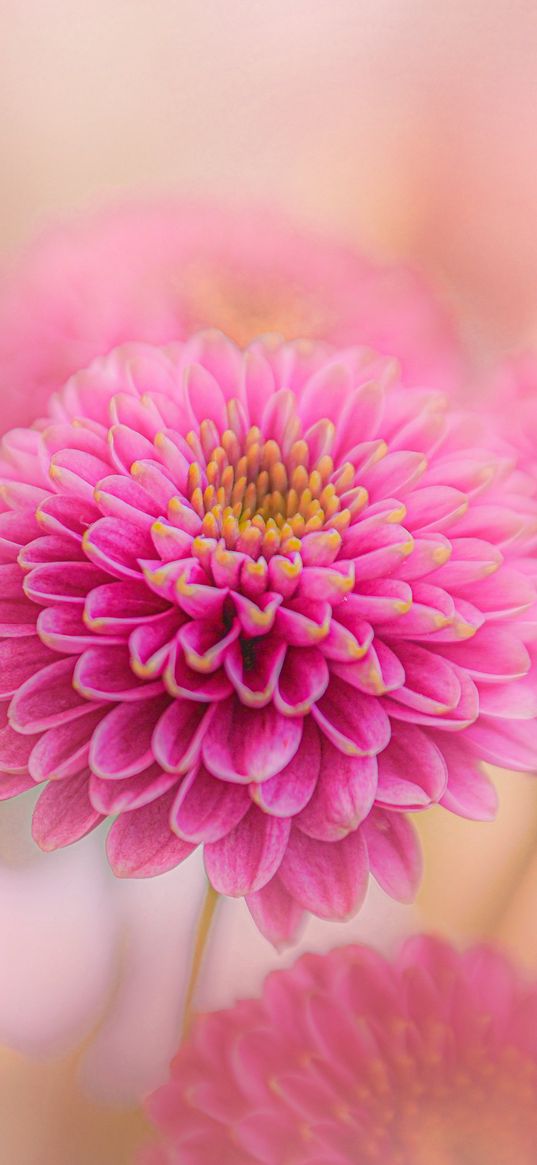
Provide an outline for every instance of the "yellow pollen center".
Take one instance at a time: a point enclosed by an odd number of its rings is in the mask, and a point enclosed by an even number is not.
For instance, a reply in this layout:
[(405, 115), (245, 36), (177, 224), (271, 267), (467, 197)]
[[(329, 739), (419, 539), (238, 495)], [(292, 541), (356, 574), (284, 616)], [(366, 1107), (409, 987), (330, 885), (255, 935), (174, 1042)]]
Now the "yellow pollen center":
[[(300, 549), (300, 540), (306, 534), (317, 531), (332, 531), (339, 535), (349, 524), (353, 515), (367, 502), (367, 492), (361, 488), (353, 488), (355, 473), (352, 463), (345, 463), (335, 470), (333, 459), (327, 451), (333, 440), (333, 424), (327, 420), (321, 423), (325, 426), (324, 441), (317, 439), (318, 455), (314, 456), (306, 440), (298, 437), (284, 448), (273, 438), (265, 438), (258, 427), (253, 426), (244, 434), (241, 430), (238, 402), (230, 401), (227, 408), (229, 427), (220, 433), (213, 420), (203, 420), (198, 433), (190, 432), (186, 439), (195, 457), (189, 467), (187, 492), (191, 505), (202, 520), (201, 536), (223, 540), (228, 549), (234, 549), (238, 544), (253, 557), (279, 552), (290, 556)], [(297, 423), (288, 426), (290, 433), (297, 436)]]

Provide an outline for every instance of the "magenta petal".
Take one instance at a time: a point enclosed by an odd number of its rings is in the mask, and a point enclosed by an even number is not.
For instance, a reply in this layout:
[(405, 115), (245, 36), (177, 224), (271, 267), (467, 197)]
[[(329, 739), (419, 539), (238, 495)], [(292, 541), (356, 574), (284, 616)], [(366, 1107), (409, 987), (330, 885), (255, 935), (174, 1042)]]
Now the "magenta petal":
[(498, 806), (498, 798), (496, 790), (491, 780), (484, 772), (480, 763), (472, 754), (465, 743), (452, 734), (448, 737), (442, 733), (438, 733), (435, 738), (447, 764), (448, 774), (447, 787), (441, 800), (443, 807), (458, 815), (474, 820), (490, 821), (495, 818)]
[(483, 627), (468, 641), (456, 644), (441, 644), (442, 654), (467, 670), (472, 677), (478, 680), (491, 681), (508, 681), (527, 674), (531, 662), (526, 646), (509, 630), (488, 625)]
[(443, 715), (457, 707), (461, 697), (461, 685), (456, 668), (441, 656), (423, 646), (410, 642), (397, 644), (397, 655), (404, 670), (405, 676), (402, 686), (395, 692), (393, 698), (408, 707), (429, 715)]
[(483, 716), (479, 721), (466, 730), (465, 739), (470, 745), (475, 755), (488, 762), (514, 771), (531, 772), (537, 771), (537, 734), (534, 720), (501, 720), (499, 725)]
[(183, 774), (197, 762), (205, 733), (209, 729), (214, 712), (213, 708), (207, 709), (204, 704), (189, 700), (175, 699), (165, 710), (159, 720), (153, 733), (152, 746), (155, 757), (165, 770)]
[(158, 679), (152, 683), (146, 683), (138, 678), (131, 669), (127, 645), (99, 645), (89, 648), (78, 658), (73, 677), (73, 685), (88, 700), (111, 701), (121, 700), (127, 701), (144, 699), (163, 690), (162, 682)]
[(17, 560), (20, 566), (26, 571), (43, 564), (76, 561), (84, 561), (84, 554), (81, 546), (70, 537), (57, 534), (52, 534), (34, 538), (20, 550)]
[(35, 787), (35, 783), (30, 775), (26, 772), (18, 774), (7, 773), (0, 770), (0, 801), (6, 800), (19, 795)]
[(100, 777), (113, 779), (133, 776), (149, 766), (154, 759), (152, 747), (152, 735), (159, 718), (169, 702), (169, 698), (158, 696), (145, 701), (120, 704), (105, 716), (94, 733), (90, 753), (90, 768)]
[(51, 850), (68, 845), (80, 839), (100, 824), (103, 818), (91, 805), (88, 794), (89, 771), (85, 771), (65, 781), (48, 784), (41, 794), (34, 811), (32, 822), (32, 835), (39, 846), (44, 850)]
[(164, 773), (156, 763), (135, 776), (119, 781), (104, 780), (92, 773), (89, 784), (89, 797), (94, 808), (107, 816), (142, 807), (159, 798), (178, 783), (177, 774)]
[(109, 832), (106, 845), (108, 858), (113, 872), (119, 877), (149, 877), (161, 874), (177, 866), (194, 850), (194, 846), (178, 838), (171, 830), (169, 822), (170, 812), (176, 796), (174, 789), (144, 807), (122, 814), (116, 821)]
[(322, 741), (322, 756), (321, 771), (312, 798), (296, 819), (296, 824), (300, 830), (312, 838), (328, 842), (337, 841), (356, 829), (367, 816), (374, 802), (377, 788), (377, 758), (342, 755), (325, 736)]
[(87, 765), (90, 743), (93, 732), (102, 718), (104, 711), (100, 708), (90, 714), (49, 729), (38, 740), (34, 745), (29, 760), (29, 769), (34, 781), (61, 779), (74, 775)]
[(24, 581), (24, 591), (33, 602), (47, 606), (55, 602), (83, 604), (89, 591), (106, 581), (106, 573), (89, 561), (71, 561), (65, 562), (51, 563), (36, 567), (27, 574)]
[(170, 651), (169, 661), (166, 667), (163, 678), (169, 693), (176, 698), (184, 698), (192, 701), (210, 703), (226, 699), (232, 693), (232, 686), (223, 669), (219, 670), (208, 675), (202, 675), (189, 667), (185, 661), (182, 649), (175, 642)]
[(34, 513), (26, 513), (8, 512), (0, 514), (0, 558), (2, 562), (15, 562), (22, 547), (40, 535), (41, 531)]
[(29, 736), (21, 735), (12, 728), (7, 722), (0, 731), (0, 772), (15, 776), (27, 775), (29, 756), (35, 744), (35, 739)]
[(74, 654), (79, 655), (87, 648), (98, 644), (119, 644), (125, 639), (125, 633), (114, 636), (110, 635), (106, 636), (102, 635), (97, 639), (95, 633), (89, 630), (84, 623), (80, 606), (70, 605), (59, 605), (44, 608), (40, 611), (36, 626), (40, 638), (45, 645), (62, 654)]
[(322, 918), (331, 919), (346, 919), (353, 915), (362, 903), (367, 889), (369, 871), (366, 848), (361, 828), (339, 841), (328, 842), (311, 839), (297, 829), (293, 829), (280, 869), (280, 878), (285, 888), (301, 906)]
[(171, 826), (179, 836), (188, 841), (199, 843), (206, 843), (218, 841), (232, 831), (245, 816), (251, 805), (247, 789), (243, 786), (222, 781), (208, 772), (203, 765), (195, 769), (185, 777), (180, 786), (170, 817)]
[(317, 648), (301, 649), (289, 647), (287, 651), (275, 694), (275, 705), (283, 715), (305, 715), (310, 709), (312, 704), (324, 694), (329, 682), (329, 672), (326, 660), (321, 652)]
[(252, 710), (243, 706), (234, 698), (218, 705), (211, 727), (203, 742), (203, 758), (209, 770), (221, 778), (242, 783), (259, 782), (274, 776), (284, 768), (297, 752), (302, 737), (303, 721), (282, 716), (272, 705), (259, 709)]
[(256, 925), (263, 935), (278, 949), (293, 943), (297, 940), (300, 924), (303, 917), (303, 910), (284, 887), (277, 873), (263, 888), (245, 897), (248, 907)]
[(182, 621), (180, 613), (174, 608), (149, 620), (143, 620), (138, 628), (131, 633), (129, 639), (129, 649), (132, 668), (139, 677), (149, 679), (161, 674), (167, 665), (175, 635)]
[(310, 800), (318, 779), (321, 762), (321, 740), (319, 732), (311, 718), (307, 718), (304, 723), (304, 729), (301, 744), (296, 754), (284, 769), (269, 779), (260, 783), (253, 783), (250, 787), (250, 795), (257, 805), (266, 812), (281, 817), (287, 817), (299, 813)]
[(86, 532), (83, 539), (84, 552), (93, 563), (102, 568), (109, 574), (116, 575), (120, 578), (131, 578), (138, 579), (143, 576), (137, 560), (150, 556), (153, 550), (153, 545), (148, 533), (124, 519), (109, 517), (103, 517), (92, 525)]
[(399, 722), (387, 747), (378, 757), (379, 775), (376, 802), (382, 807), (410, 810), (420, 809), (440, 800), (445, 792), (447, 780), (447, 766), (441, 748), (437, 746), (428, 734), (417, 727)]
[(401, 902), (413, 902), (422, 876), (422, 858), (419, 842), (414, 827), (401, 813), (391, 813), (374, 809), (361, 827), (366, 841), (371, 872), (384, 891), (392, 897)]
[(287, 845), (290, 829), (290, 821), (266, 815), (252, 805), (246, 816), (232, 830), (219, 840), (206, 845), (204, 849), (205, 866), (209, 880), (218, 892), (236, 897), (251, 893), (262, 888), (271, 879), (278, 869)]
[(157, 615), (168, 608), (166, 602), (150, 591), (145, 584), (129, 580), (107, 583), (97, 587), (88, 594), (84, 610), (84, 621), (89, 628), (98, 632), (104, 631), (114, 634), (123, 631), (129, 632), (139, 626), (141, 619)]
[(194, 670), (199, 672), (203, 675), (215, 672), (222, 666), (229, 646), (238, 638), (240, 628), (238, 620), (234, 621), (229, 631), (225, 635), (219, 626), (212, 626), (200, 620), (193, 620), (183, 625), (178, 634), (178, 640), (184, 652), (186, 663)]
[(255, 644), (252, 640), (246, 641), (249, 646), (249, 655), (246, 663), (244, 652), (246, 647), (236, 641), (228, 648), (224, 662), (225, 671), (243, 704), (258, 708), (263, 707), (271, 701), (286, 654), (285, 644), (269, 635), (261, 637)]
[(97, 507), (93, 501), (83, 501), (80, 497), (75, 500), (59, 495), (53, 495), (46, 498), (39, 507), (37, 516), (41, 527), (48, 531), (64, 536), (68, 536), (73, 543), (80, 542), (85, 531), (90, 524), (98, 519), (100, 515)]
[(12, 699), (9, 710), (9, 718), (14, 728), (21, 733), (36, 733), (92, 712), (96, 708), (94, 704), (84, 699), (73, 688), (72, 681), (75, 662), (72, 657), (60, 660), (41, 669), (24, 683)]
[(8, 698), (14, 694), (22, 684), (43, 667), (58, 659), (35, 635), (15, 640), (11, 638), (0, 640), (0, 700)]
[(381, 751), (387, 744), (390, 738), (390, 723), (389, 718), (377, 699), (357, 691), (338, 677), (332, 676), (326, 693), (312, 708), (312, 714), (321, 729), (341, 752), (354, 756), (374, 755)]

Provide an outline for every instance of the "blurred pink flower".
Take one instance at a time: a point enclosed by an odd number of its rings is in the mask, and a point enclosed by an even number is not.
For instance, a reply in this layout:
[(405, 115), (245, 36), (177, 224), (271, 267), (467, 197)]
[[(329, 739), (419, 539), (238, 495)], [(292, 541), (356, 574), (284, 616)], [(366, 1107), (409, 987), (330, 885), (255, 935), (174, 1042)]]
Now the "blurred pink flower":
[(517, 449), (521, 466), (532, 476), (533, 480), (537, 480), (537, 353), (530, 351), (526, 351), (503, 362), (497, 370), (482, 386), (483, 401), (495, 417), (500, 431)]
[(532, 643), (535, 568), (524, 556), (526, 534), (535, 530), (535, 515), (509, 460), (481, 447), (478, 421), (448, 409), (442, 394), (401, 388), (392, 364), (363, 349), (329, 350), (323, 345), (256, 342), (245, 353), (214, 331), (165, 350), (131, 344), (74, 376), (50, 404), (49, 422), (5, 437), (0, 462), (4, 512), (0, 518), (3, 728), (0, 734), (1, 793), (5, 798), (48, 780), (34, 813), (33, 836), (47, 850), (74, 842), (110, 815), (119, 815), (108, 836), (109, 861), (120, 876), (148, 876), (170, 870), (202, 843), (209, 880), (222, 895), (245, 896), (258, 927), (275, 942), (292, 941), (304, 909), (325, 918), (347, 918), (361, 905), (370, 871), (386, 892), (406, 902), (414, 895), (421, 867), (418, 843), (404, 812), (439, 802), (458, 814), (487, 819), (495, 812), (495, 795), (479, 759), (527, 771), (535, 768), (537, 694)]
[(45, 408), (48, 395), (94, 358), (134, 339), (160, 344), (184, 338), (200, 327), (219, 327), (242, 345), (262, 332), (279, 331), (287, 340), (303, 336), (326, 338), (338, 344), (364, 343), (399, 358), (408, 379), (443, 388), (455, 381), (461, 360), (450, 322), (418, 277), (403, 267), (379, 267), (350, 250), (307, 231), (301, 231), (273, 211), (220, 208), (174, 201), (106, 210), (78, 224), (60, 227), (43, 237), (0, 282), (0, 383), (2, 428), (29, 422)]
[(537, 986), (523, 983), (503, 955), (481, 946), (461, 954), (435, 938), (410, 939), (391, 962), (366, 947), (344, 946), (324, 956), (305, 955), (290, 970), (268, 975), (261, 998), (240, 1002), (233, 1009), (201, 1016), (173, 1062), (170, 1080), (151, 1097), (146, 1106), (163, 1139), (140, 1158), (140, 1165), (211, 1165), (220, 1159), (227, 1165), (388, 1165), (462, 1165), (463, 1161), (492, 1165), (534, 1165), (537, 1130)]

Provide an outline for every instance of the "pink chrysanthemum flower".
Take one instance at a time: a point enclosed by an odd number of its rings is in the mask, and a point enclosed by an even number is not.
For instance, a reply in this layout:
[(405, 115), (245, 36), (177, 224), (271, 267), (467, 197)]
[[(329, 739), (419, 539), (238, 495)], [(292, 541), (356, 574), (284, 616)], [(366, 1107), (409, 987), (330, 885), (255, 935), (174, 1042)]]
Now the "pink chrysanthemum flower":
[(503, 363), (492, 379), (492, 385), (487, 385), (486, 403), (496, 417), (501, 431), (517, 449), (521, 466), (532, 476), (533, 480), (537, 480), (537, 353), (527, 351)]
[(61, 387), (69, 376), (118, 345), (135, 339), (163, 345), (187, 337), (200, 328), (217, 326), (242, 346), (263, 332), (280, 332), (287, 340), (305, 336), (344, 345), (359, 341), (398, 358), (409, 381), (445, 388), (458, 381), (460, 355), (449, 319), (416, 275), (400, 266), (379, 267), (345, 247), (293, 226), (286, 218), (271, 211), (226, 208), (172, 201), (108, 209), (71, 226), (65, 225), (43, 236), (0, 284), (0, 381), (2, 429), (31, 421), (45, 406), (49, 393)]
[(108, 857), (118, 875), (151, 875), (170, 869), (202, 843), (208, 877), (217, 892), (246, 898), (259, 927), (276, 942), (292, 937), (304, 908), (326, 918), (350, 916), (364, 897), (369, 871), (394, 897), (411, 898), (420, 874), (419, 849), (405, 813), (436, 802), (470, 817), (489, 818), (495, 810), (494, 792), (479, 763), (481, 759), (524, 770), (537, 764), (535, 667), (535, 562), (525, 559), (525, 538), (536, 526), (514, 490), (511, 462), (481, 448), (473, 419), (449, 411), (440, 394), (400, 388), (396, 367), (361, 348), (333, 352), (321, 346), (256, 342), (244, 353), (218, 333), (206, 333), (164, 351), (139, 344), (119, 350), (72, 378), (37, 428), (8, 433), (1, 450), (1, 695), (6, 700), (0, 750), (5, 797), (47, 780), (34, 815), (34, 836), (45, 849), (68, 844), (111, 815), (119, 815), (108, 836)]
[(324, 955), (304, 955), (290, 969), (268, 975), (261, 999), (244, 1001), (229, 1010), (200, 1016), (172, 1064), (171, 1079), (148, 1100), (147, 1108), (163, 1139), (148, 1150), (142, 1165), (210, 1165), (219, 1160), (232, 1165), (416, 1165), (534, 1165), (537, 1130), (537, 986), (524, 984), (504, 957), (484, 945), (461, 954), (434, 938), (411, 938), (391, 962), (367, 947), (346, 946)]

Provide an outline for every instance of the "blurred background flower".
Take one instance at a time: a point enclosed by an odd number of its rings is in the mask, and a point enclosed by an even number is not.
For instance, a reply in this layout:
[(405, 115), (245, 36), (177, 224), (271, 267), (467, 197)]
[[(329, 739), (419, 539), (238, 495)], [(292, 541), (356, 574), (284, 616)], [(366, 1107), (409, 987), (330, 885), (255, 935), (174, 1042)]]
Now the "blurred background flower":
[[(377, 261), (411, 262), (449, 305), (479, 371), (508, 350), (537, 341), (537, 10), (525, 0), (458, 0), (449, 7), (413, 0), (395, 7), (389, 0), (156, 0), (153, 4), (5, 1), (0, 13), (0, 145), (4, 161), (0, 240), (7, 261), (49, 222), (114, 199), (172, 194), (191, 199), (257, 200), (274, 209), (292, 212), (300, 223), (331, 232)], [(41, 1054), (58, 1039), (55, 1062), (3, 1054), (1, 1100), (6, 1159), (19, 1165), (119, 1165), (140, 1135), (139, 1119), (89, 1106), (80, 1089), (79, 1057), (66, 1058), (62, 1050), (84, 1030), (95, 1029), (82, 1070), (103, 1081), (103, 1092), (127, 1073), (124, 1098), (149, 1080), (140, 1064), (151, 1063), (151, 1073), (163, 1071), (159, 1059), (164, 1018), (139, 1027), (138, 974), (148, 1006), (169, 998), (170, 984), (183, 987), (193, 919), (179, 919), (179, 870), (156, 883), (120, 887), (93, 879), (91, 895), (86, 892), (94, 855), (91, 837), (81, 857), (42, 876), (41, 858), (30, 868), (49, 905), (53, 878), (65, 883), (49, 923), (65, 948), (86, 928), (82, 990), (73, 990), (83, 962), (70, 950), (59, 960), (49, 949), (45, 927), (31, 941), (20, 924), (29, 854), (24, 823), (3, 805), (0, 816), (2, 899), (9, 922), (9, 964), (20, 1002), (12, 1003), (11, 1027), (0, 1015), (0, 1028), (13, 1040), (13, 1024), (40, 997), (39, 974), (43, 966), (49, 999), (32, 1032), (41, 1032)], [(478, 825), (433, 812), (421, 825), (428, 874), (420, 898), (421, 917), (454, 937), (496, 933), (527, 965), (537, 965), (533, 918), (537, 893), (537, 788), (531, 777), (493, 774), (500, 791), (500, 813), (495, 825)], [(239, 961), (242, 965), (241, 903), (232, 903), (234, 943), (219, 944), (217, 920), (209, 961), (217, 964), (229, 992)], [(130, 982), (114, 969), (111, 982), (120, 985), (110, 1008), (109, 975), (130, 934)], [(88, 942), (103, 893), (112, 919), (104, 922), (100, 953)], [(409, 923), (386, 918), (371, 901), (373, 927), (379, 943), (391, 927)], [(17, 973), (18, 959), (35, 964), (35, 978)], [(252, 978), (259, 974), (265, 956), (251, 953)], [(157, 958), (158, 936), (166, 936), (171, 951)], [(155, 1038), (146, 1062), (148, 1027)], [(200, 983), (200, 1000), (208, 1002), (207, 985)], [(326, 945), (339, 941), (330, 926)]]

